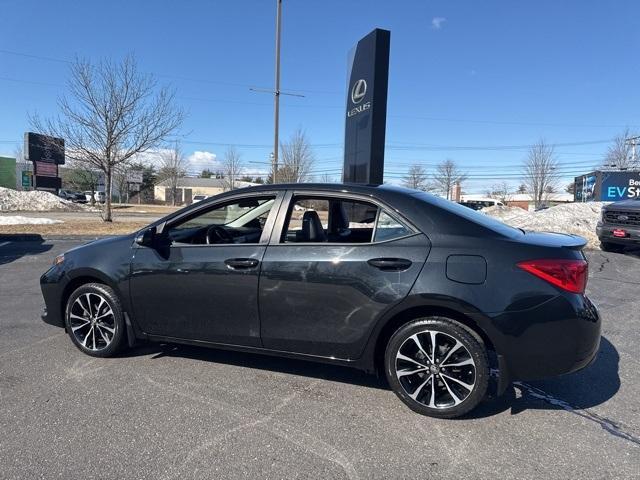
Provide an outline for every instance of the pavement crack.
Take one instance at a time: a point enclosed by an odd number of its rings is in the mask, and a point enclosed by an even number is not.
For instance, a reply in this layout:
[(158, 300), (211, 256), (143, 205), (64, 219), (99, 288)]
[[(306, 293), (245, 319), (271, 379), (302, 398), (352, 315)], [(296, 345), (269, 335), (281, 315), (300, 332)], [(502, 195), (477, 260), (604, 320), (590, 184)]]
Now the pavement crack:
[(559, 407), (568, 412), (572, 413), (597, 424), (608, 433), (614, 436), (630, 442), (636, 445), (640, 446), (640, 438), (629, 432), (624, 430), (620, 424), (612, 420), (597, 414), (589, 410), (574, 406), (567, 402), (557, 398), (541, 389), (532, 386), (523, 382), (514, 382), (514, 385), (518, 387), (523, 392), (535, 398), (538, 398), (551, 405)]
[(598, 266), (597, 267), (596, 273), (600, 273), (604, 271), (606, 265), (610, 263), (610, 259), (607, 257), (603, 255), (599, 255), (601, 256), (601, 261), (600, 261)]

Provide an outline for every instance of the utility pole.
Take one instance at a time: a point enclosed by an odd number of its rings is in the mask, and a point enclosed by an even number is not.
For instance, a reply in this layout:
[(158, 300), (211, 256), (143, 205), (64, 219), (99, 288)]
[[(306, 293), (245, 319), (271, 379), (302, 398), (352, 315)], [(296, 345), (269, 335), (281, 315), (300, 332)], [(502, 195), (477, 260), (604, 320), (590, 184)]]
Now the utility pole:
[(631, 166), (635, 166), (636, 164), (637, 159), (636, 154), (636, 145), (638, 145), (637, 141), (640, 139), (640, 136), (634, 136), (625, 139), (625, 143), (632, 146), (632, 151)]
[(277, 5), (276, 24), (275, 65), (275, 78), (274, 101), (274, 146), (272, 168), (272, 180), (274, 184), (277, 183), (276, 177), (278, 168), (279, 148), (279, 108), (280, 86), (280, 57), (281, 35), (281, 20), (282, 0), (276, 0)]
[(272, 154), (271, 152), (272, 183), (276, 184), (276, 179), (278, 167), (279, 153), (279, 104), (280, 94), (298, 97), (304, 97), (304, 95), (290, 92), (282, 92), (280, 89), (280, 61), (281, 39), (281, 26), (282, 0), (276, 0), (276, 18), (275, 51), (275, 85), (273, 90), (261, 88), (250, 88), (251, 91), (273, 93), (274, 97), (274, 146)]

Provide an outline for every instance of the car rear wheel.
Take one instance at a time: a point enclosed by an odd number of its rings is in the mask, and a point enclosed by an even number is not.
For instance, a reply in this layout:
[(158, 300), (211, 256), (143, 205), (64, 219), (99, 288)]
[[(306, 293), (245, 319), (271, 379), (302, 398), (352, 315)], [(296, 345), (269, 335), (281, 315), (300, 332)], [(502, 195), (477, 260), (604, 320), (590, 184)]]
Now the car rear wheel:
[(90, 283), (77, 288), (70, 296), (67, 302), (65, 313), (65, 322), (67, 331), (74, 345), (88, 355), (99, 357), (108, 357), (114, 355), (125, 341), (125, 329), (122, 310), (119, 300), (114, 291), (106, 285), (95, 283)]
[(469, 412), (479, 404), (486, 394), (489, 377), (488, 359), (485, 346), (480, 337), (463, 325), (451, 319), (442, 317), (428, 317), (413, 321), (400, 327), (390, 339), (385, 354), (385, 371), (388, 382), (398, 397), (413, 410), (424, 415), (441, 418), (454, 418)]

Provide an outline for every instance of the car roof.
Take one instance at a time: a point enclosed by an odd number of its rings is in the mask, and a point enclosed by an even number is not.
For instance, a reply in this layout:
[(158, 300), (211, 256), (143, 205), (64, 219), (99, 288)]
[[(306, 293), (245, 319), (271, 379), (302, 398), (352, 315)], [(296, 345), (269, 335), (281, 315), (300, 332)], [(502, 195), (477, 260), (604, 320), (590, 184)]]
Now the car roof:
[(340, 183), (279, 183), (277, 184), (267, 184), (241, 188), (233, 191), (234, 193), (247, 192), (247, 193), (264, 191), (285, 190), (308, 191), (333, 191), (337, 192), (376, 195), (383, 196), (388, 193), (400, 193), (411, 194), (417, 191), (389, 184), (384, 184), (380, 185), (370, 184)]

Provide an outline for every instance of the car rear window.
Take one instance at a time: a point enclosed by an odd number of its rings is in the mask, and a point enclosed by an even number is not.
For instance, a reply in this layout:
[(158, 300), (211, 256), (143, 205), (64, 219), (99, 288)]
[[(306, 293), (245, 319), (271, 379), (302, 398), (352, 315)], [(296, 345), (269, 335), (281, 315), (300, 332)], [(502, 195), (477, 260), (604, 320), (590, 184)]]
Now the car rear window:
[(475, 210), (451, 201), (432, 195), (420, 192), (411, 195), (419, 200), (429, 203), (449, 212), (473, 222), (504, 236), (512, 238), (522, 235), (523, 231), (505, 224), (494, 218)]

